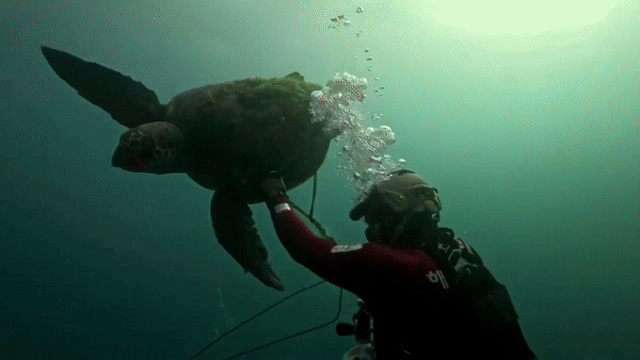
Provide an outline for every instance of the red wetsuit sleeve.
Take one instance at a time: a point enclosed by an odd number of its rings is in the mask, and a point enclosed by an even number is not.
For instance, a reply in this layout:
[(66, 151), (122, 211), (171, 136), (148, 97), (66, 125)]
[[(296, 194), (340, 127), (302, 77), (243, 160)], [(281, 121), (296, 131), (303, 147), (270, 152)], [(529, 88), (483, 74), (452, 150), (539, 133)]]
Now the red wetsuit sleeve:
[(389, 286), (431, 286), (435, 292), (442, 293), (445, 288), (437, 282), (427, 281), (427, 274), (434, 273), (439, 269), (433, 259), (421, 250), (405, 249), (396, 249), (377, 244), (336, 245), (333, 241), (316, 236), (292, 210), (286, 195), (277, 195), (267, 200), (277, 235), (282, 243), (293, 259), (327, 281), (357, 294), (361, 294), (381, 289), (385, 289)]

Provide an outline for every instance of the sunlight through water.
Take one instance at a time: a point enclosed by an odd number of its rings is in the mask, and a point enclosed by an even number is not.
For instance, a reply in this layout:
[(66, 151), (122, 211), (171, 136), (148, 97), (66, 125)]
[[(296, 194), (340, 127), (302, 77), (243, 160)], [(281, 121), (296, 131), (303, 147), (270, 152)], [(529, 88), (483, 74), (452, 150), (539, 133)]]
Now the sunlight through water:
[(436, 21), (442, 24), (457, 27), (469, 32), (483, 34), (505, 34), (534, 36), (550, 31), (571, 30), (601, 21), (607, 17), (611, 9), (621, 4), (622, 0), (596, 0), (592, 1), (574, 0), (538, 0), (532, 1), (492, 0), (481, 1), (469, 0), (435, 0), (430, 3), (432, 6), (428, 11), (432, 13)]

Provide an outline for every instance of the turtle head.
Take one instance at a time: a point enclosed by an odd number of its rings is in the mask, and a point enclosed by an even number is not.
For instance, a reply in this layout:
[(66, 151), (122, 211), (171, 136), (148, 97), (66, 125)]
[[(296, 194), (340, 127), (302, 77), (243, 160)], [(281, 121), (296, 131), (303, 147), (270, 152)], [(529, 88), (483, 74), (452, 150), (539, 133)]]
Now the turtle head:
[(151, 122), (131, 129), (123, 134), (112, 158), (112, 165), (132, 172), (145, 172), (159, 174), (182, 172), (186, 172), (185, 155), (185, 143), (182, 131), (175, 125), (165, 122)]

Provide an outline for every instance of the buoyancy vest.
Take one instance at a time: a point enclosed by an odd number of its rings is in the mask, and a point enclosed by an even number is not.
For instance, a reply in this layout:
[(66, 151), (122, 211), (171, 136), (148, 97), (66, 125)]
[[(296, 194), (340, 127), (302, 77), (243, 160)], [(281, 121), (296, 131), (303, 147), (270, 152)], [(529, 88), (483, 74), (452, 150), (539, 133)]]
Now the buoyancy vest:
[(470, 311), (476, 318), (482, 328), (491, 329), (497, 329), (516, 322), (518, 317), (505, 286), (498, 282), (485, 266), (476, 251), (461, 239), (455, 237), (453, 230), (446, 228), (438, 228), (436, 241), (424, 244), (422, 249), (430, 255), (444, 274), (450, 287), (453, 299), (457, 304)]
[(506, 287), (497, 281), (485, 266), (482, 260), (475, 250), (461, 239), (455, 237), (453, 230), (446, 228), (437, 228), (438, 234), (436, 241), (424, 245), (423, 249), (434, 259), (445, 276), (450, 286), (450, 299), (463, 314), (469, 318), (464, 322), (468, 325), (465, 337), (474, 339), (470, 342), (476, 347), (476, 354), (494, 359), (535, 359), (535, 355), (531, 350), (525, 340), (518, 322), (518, 316)]

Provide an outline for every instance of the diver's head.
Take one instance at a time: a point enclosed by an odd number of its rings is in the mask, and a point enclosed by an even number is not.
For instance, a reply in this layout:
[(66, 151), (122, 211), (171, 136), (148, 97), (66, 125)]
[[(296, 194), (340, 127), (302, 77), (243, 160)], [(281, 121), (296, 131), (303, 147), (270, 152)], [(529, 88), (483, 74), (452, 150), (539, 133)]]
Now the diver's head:
[(352, 220), (356, 221), (363, 217), (368, 225), (365, 235), (370, 242), (383, 244), (396, 247), (411, 247), (424, 241), (437, 225), (441, 204), (437, 193), (437, 189), (431, 186), (413, 172), (409, 170), (400, 170), (391, 173), (388, 178), (375, 185), (370, 189), (366, 198), (352, 209), (349, 215)]

